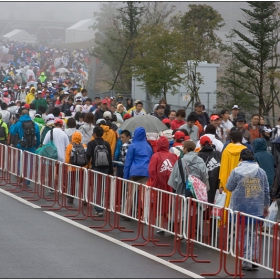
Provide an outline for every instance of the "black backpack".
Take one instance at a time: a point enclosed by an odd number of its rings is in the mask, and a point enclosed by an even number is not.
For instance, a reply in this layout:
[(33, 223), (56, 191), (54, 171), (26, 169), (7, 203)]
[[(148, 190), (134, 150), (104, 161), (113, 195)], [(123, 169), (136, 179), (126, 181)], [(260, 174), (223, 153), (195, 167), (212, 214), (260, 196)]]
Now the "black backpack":
[(77, 144), (73, 143), (73, 147), (71, 153), (70, 162), (72, 165), (81, 166), (85, 166), (88, 162), (86, 155), (86, 150), (82, 144)]
[(6, 135), (5, 128), (1, 125), (3, 125), (3, 121), (1, 121), (0, 126), (0, 138), (4, 138), (5, 141), (6, 139)]
[(22, 122), (23, 135), (22, 139), (19, 140), (19, 143), (22, 148), (31, 148), (35, 146), (36, 146), (36, 140), (35, 129), (35, 125), (33, 121), (31, 120), (27, 121)]
[(99, 144), (95, 139), (96, 146), (94, 150), (94, 166), (97, 167), (109, 167), (108, 154), (109, 156), (108, 150), (105, 144)]

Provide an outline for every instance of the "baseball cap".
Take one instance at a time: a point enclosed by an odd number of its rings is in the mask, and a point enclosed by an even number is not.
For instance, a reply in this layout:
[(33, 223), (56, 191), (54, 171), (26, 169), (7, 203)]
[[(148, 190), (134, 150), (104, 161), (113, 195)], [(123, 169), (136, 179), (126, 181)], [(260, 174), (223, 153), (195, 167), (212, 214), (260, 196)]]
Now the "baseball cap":
[(82, 102), (82, 98), (79, 96), (75, 98), (75, 101), (78, 102)]
[(37, 113), (36, 112), (35, 117), (40, 117), (41, 118), (42, 117), (41, 114)]
[(184, 148), (188, 149), (192, 149), (195, 150), (196, 145), (194, 141), (190, 140), (186, 140), (184, 143)]
[(8, 97), (9, 93), (8, 95), (8, 92), (4, 92), (3, 96), (4, 94), (4, 97)]
[(47, 117), (47, 121), (54, 120), (54, 118), (55, 118), (53, 114), (48, 114)]
[(129, 113), (125, 113), (127, 114), (124, 114), (123, 119), (124, 120), (128, 119), (132, 117)]
[(238, 109), (239, 111), (239, 109), (238, 105), (233, 105), (232, 109)]
[(26, 109), (30, 109), (30, 105), (29, 104), (25, 104), (23, 107)]
[(202, 103), (200, 102), (196, 102), (194, 105), (194, 107), (197, 107), (202, 106)]
[(165, 124), (167, 123), (171, 124), (171, 123), (170, 119), (166, 118), (161, 121)]
[(206, 136), (202, 136), (200, 139), (200, 145), (203, 146), (205, 146), (208, 142), (208, 144), (212, 144), (212, 141), (211, 140), (208, 136), (204, 135)]
[(35, 94), (42, 94), (42, 91), (39, 91)]
[(211, 115), (210, 118), (210, 120), (216, 120), (220, 118), (219, 115)]
[(181, 131), (176, 131), (174, 135), (173, 134), (173, 138), (178, 140), (181, 139), (179, 140), (184, 140), (185, 138), (185, 134)]
[(108, 104), (107, 100), (105, 99), (104, 99), (100, 102), (103, 104)]
[(55, 124), (59, 124), (63, 125), (63, 120), (58, 118), (56, 118), (54, 122)]
[(103, 114), (103, 118), (106, 119), (112, 119), (112, 113), (109, 111), (105, 111)]
[(5, 87), (5, 89), (4, 87), (2, 91), (4, 91), (4, 92), (9, 90)]
[(241, 117), (240, 117), (238, 118), (237, 118), (236, 122), (244, 122), (245, 124), (245, 119)]
[(141, 102), (141, 100), (137, 100), (139, 99), (135, 100), (134, 104), (136, 104), (140, 102)]
[(96, 125), (101, 124), (106, 124), (106, 123), (105, 119), (101, 119), (103, 118), (99, 119), (96, 121)]

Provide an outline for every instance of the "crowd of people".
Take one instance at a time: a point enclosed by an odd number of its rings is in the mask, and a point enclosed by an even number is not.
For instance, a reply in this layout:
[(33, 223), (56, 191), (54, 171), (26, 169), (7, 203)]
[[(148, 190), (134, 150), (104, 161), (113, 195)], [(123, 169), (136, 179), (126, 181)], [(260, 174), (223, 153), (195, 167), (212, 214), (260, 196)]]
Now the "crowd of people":
[[(160, 100), (151, 113), (145, 111), (141, 100), (125, 99), (121, 96), (101, 98), (97, 95), (93, 100), (87, 96), (87, 90), (67, 75), (56, 75), (54, 67), (70, 67), (81, 70), (81, 52), (71, 53), (49, 49), (38, 52), (14, 44), (9, 50), (15, 57), (15, 61), (8, 65), (7, 69), (2, 68), (0, 80), (2, 85), (0, 100), (0, 143), (38, 154), (46, 145), (52, 142), (57, 152), (52, 155), (60, 161), (79, 166), (84, 166), (99, 172), (112, 175), (182, 195), (186, 195), (186, 183), (189, 175), (193, 175), (202, 182), (207, 190), (207, 201), (214, 204), (217, 193), (226, 193), (226, 200), (224, 206), (256, 216), (263, 217), (267, 215), (270, 202), (280, 199), (279, 145), (277, 140), (280, 139), (280, 123), (274, 128), (266, 125), (264, 117), (254, 113), (250, 120), (246, 121), (245, 116), (239, 109), (238, 105), (234, 105), (230, 110), (224, 109), (209, 116), (205, 111), (204, 105), (199, 102), (195, 103), (194, 110), (186, 117), (186, 109), (172, 110), (165, 100)], [(132, 131), (122, 129), (122, 125), (130, 119), (148, 114), (152, 115), (164, 124), (166, 128), (161, 131), (148, 131), (141, 126)], [(135, 189), (128, 189), (127, 199), (133, 200)], [(102, 216), (104, 211), (96, 206), (94, 215)], [(244, 262), (244, 269), (251, 270), (253, 266)], [(73, 197), (68, 197), (68, 203), (73, 203)], [(52, 76), (46, 75), (47, 71), (55, 74)], [(132, 209), (128, 206), (126, 210), (128, 214)], [(161, 230), (157, 234), (164, 234)], [(85, 54), (82, 58), (86, 60)]]

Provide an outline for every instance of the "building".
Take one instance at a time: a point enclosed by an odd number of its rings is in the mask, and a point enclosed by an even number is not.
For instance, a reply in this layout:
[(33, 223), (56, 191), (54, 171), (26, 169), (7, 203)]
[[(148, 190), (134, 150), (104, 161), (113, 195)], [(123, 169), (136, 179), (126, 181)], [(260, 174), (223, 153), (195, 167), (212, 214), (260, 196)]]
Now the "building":
[[(215, 108), (217, 97), (216, 93), (217, 85), (217, 68), (221, 66), (218, 64), (210, 64), (206, 62), (200, 62), (196, 68), (196, 72), (200, 73), (204, 83), (200, 85), (199, 92), (198, 90), (201, 103), (205, 105), (206, 111), (211, 112), (215, 110)], [(175, 109), (176, 110), (187, 106), (190, 100), (189, 90), (185, 84), (180, 84), (182, 85), (176, 87), (176, 94), (172, 95), (170, 90), (167, 94), (167, 103), (171, 105), (171, 109)], [(137, 99), (144, 101), (144, 105), (149, 112), (151, 110), (151, 106), (148, 106), (146, 102), (147, 98), (146, 92), (142, 85), (143, 82), (136, 79), (132, 77), (132, 97), (134, 100)], [(156, 104), (159, 100), (159, 98), (150, 97), (151, 103)], [(188, 61), (191, 70), (194, 69), (194, 61)], [(190, 113), (193, 109), (190, 103), (187, 109), (187, 113)], [(186, 77), (185, 73), (182, 77)]]
[(78, 22), (70, 27), (66, 29), (65, 34), (65, 43), (69, 43), (84, 42), (89, 41), (95, 38), (95, 31), (90, 27), (93, 25), (94, 21), (93, 19), (86, 19)]
[(27, 43), (36, 43), (36, 38), (35, 36), (30, 34), (24, 30), (16, 29), (14, 29), (14, 30), (2, 36), (2, 39), (5, 41), (13, 41)]

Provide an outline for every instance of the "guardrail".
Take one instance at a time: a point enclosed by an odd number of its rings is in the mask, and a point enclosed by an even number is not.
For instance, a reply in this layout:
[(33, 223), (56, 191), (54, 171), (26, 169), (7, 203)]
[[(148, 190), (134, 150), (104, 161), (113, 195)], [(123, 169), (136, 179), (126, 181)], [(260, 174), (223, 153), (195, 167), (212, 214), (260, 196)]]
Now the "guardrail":
[[(137, 221), (137, 232), (135, 237), (123, 239), (120, 241), (131, 242), (133, 246), (144, 246), (151, 242), (156, 246), (164, 246), (168, 247), (172, 244), (160, 243), (156, 237), (155, 233), (173, 235), (173, 249), (169, 253), (156, 255), (160, 257), (170, 257), (178, 253), (183, 257), (179, 259), (170, 259), (169, 262), (184, 262), (190, 259), (198, 263), (208, 263), (212, 260), (201, 260), (194, 253), (194, 244), (199, 244), (207, 249), (219, 252), (219, 266), (216, 272), (201, 272), (202, 276), (215, 276), (223, 270), (229, 275), (235, 277), (243, 277), (242, 269), (254, 268), (259, 267), (272, 272), (274, 278), (279, 277), (280, 273), (280, 234), (278, 223), (269, 221), (262, 218), (238, 212), (234, 212), (230, 209), (197, 200), (128, 180), (79, 167), (50, 159), (28, 152), (0, 144), (0, 172), (0, 185), (9, 191), (18, 193), (27, 192), (32, 195), (22, 197), (32, 201), (44, 199), (48, 204), (40, 205), (52, 211), (56, 211), (64, 208), (77, 213), (64, 216), (77, 220), (84, 220), (89, 218), (102, 224), (89, 226), (100, 231), (109, 231), (116, 230), (133, 233), (134, 231), (120, 225), (120, 219)], [(227, 256), (235, 257), (233, 272), (229, 272), (227, 266)], [(95, 210), (102, 211), (104, 215), (94, 215)], [(76, 208), (71, 206), (72, 200), (77, 200)], [(182, 249), (182, 243), (185, 239), (185, 253)], [(46, 195), (46, 192), (53, 192), (52, 197)], [(32, 189), (30, 183), (35, 184)]]

